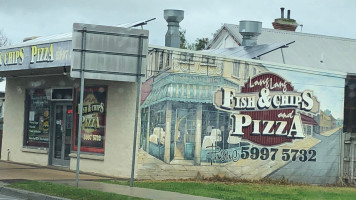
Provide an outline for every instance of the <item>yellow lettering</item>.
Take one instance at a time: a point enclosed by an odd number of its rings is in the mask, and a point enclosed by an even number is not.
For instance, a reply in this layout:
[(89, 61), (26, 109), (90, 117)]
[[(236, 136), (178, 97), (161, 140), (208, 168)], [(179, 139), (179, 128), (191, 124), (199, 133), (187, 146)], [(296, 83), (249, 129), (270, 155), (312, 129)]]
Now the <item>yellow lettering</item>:
[(29, 63), (34, 63), (35, 61), (35, 56), (37, 55), (37, 51), (38, 51), (36, 46), (32, 46), (31, 49), (31, 62)]
[(2, 52), (0, 52), (0, 66), (2, 66)]
[(49, 57), (48, 61), (54, 61), (54, 55), (53, 48), (53, 44), (50, 44), (49, 51)]
[(99, 129), (100, 127), (99, 118), (97, 116), (96, 121), (96, 128)]
[(49, 61), (49, 60), (48, 56), (49, 58), (48, 51), (48, 47), (45, 48), (44, 59), (43, 57), (44, 61)]
[(84, 140), (92, 140), (92, 135), (88, 134), (84, 134), (83, 137)]
[(8, 52), (8, 63), (9, 65), (12, 64), (12, 52)]
[(7, 53), (5, 53), (4, 58), (4, 65), (7, 65)]
[(43, 52), (43, 48), (38, 48), (37, 55), (37, 61), (35, 62), (39, 62), (42, 61)]
[(16, 56), (15, 57), (16, 59), (15, 60), (16, 65), (19, 58), (20, 51), (16, 51)]
[[(22, 64), (24, 60), (24, 48), (20, 48), (19, 51), (19, 56), (21, 60), (19, 63), (20, 64)], [(1, 61), (1, 60), (0, 59), (0, 61)]]
[(17, 51), (13, 51), (12, 53), (13, 55), (13, 59), (12, 64), (17, 64), (17, 58), (16, 54), (17, 56)]

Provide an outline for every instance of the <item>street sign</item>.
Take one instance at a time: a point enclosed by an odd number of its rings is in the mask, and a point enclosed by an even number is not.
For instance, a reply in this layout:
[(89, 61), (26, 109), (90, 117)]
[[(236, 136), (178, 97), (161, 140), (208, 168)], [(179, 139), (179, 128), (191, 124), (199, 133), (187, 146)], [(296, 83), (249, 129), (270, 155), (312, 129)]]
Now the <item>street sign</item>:
[[(97, 25), (77, 23), (73, 23), (73, 28), (72, 47), (73, 49), (71, 71), (70, 76), (74, 78), (80, 78), (80, 69), (83, 51), (85, 55), (82, 61), (85, 63), (84, 74), (84, 78), (90, 79), (109, 80), (116, 81), (137, 82), (137, 76), (144, 76), (145, 72), (146, 60), (148, 49), (148, 31), (146, 30)], [(141, 70), (138, 75), (138, 67), (139, 57), (142, 57)], [(85, 42), (85, 49), (81, 48)], [(85, 34), (85, 40), (82, 39)], [(143, 43), (139, 43), (141, 39)]]

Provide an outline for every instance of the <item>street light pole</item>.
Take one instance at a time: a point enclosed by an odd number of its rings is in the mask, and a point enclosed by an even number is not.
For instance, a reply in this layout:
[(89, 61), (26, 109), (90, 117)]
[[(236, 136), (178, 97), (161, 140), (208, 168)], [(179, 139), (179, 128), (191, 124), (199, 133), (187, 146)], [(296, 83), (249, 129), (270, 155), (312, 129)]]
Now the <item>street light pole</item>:
[(84, 88), (84, 83), (85, 85), (84, 79), (85, 59), (86, 39), (86, 28), (85, 26), (82, 30), (82, 40), (81, 57), (80, 76), (81, 83), (80, 86), (80, 104), (78, 105), (79, 107), (78, 131), (77, 142), (77, 155), (76, 174), (76, 187), (80, 186), (79, 185), (79, 177), (80, 157), (81, 142), (82, 122), (83, 108)]

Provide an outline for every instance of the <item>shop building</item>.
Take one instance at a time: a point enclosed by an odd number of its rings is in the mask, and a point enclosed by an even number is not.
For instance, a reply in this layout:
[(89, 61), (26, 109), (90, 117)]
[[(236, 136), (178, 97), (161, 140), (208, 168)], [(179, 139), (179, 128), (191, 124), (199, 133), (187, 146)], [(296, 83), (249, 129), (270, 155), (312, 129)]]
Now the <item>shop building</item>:
[[(32, 40), (1, 50), (0, 75), (6, 77), (6, 98), (2, 141), (1, 159), (14, 162), (35, 164), (45, 166), (50, 165), (67, 167), (72, 170), (76, 170), (78, 119), (78, 109), (80, 89), (80, 79), (71, 77), (72, 34), (65, 34), (48, 37), (43, 37)], [(111, 176), (124, 177), (130, 177), (132, 156), (135, 115), (136, 82), (128, 82), (90, 79), (86, 79), (84, 93), (80, 170)]]
[[(138, 134), (135, 179), (150, 179), (191, 178), (202, 176), (208, 177), (218, 175), (244, 179), (283, 178), (296, 182), (319, 184), (331, 184), (343, 180), (354, 160), (345, 161), (345, 153), (353, 148), (352, 137), (343, 132), (345, 85), (345, 81), (350, 79), (346, 73), (295, 64), (286, 64), (257, 59), (273, 55), (293, 43), (287, 41), (276, 44), (238, 47), (230, 56), (223, 50), (206, 51), (200, 52), (152, 45), (148, 46), (146, 80), (142, 85), (140, 122), (140, 133)], [(43, 165), (60, 165), (75, 170), (78, 117), (78, 109), (79, 79), (69, 77), (72, 39), (69, 35), (51, 39), (39, 38), (1, 51), (3, 64), (1, 74), (7, 77), (4, 132), (1, 159), (10, 161)], [(84, 117), (84, 133), (82, 139), (81, 170), (117, 177), (129, 177), (131, 170), (136, 91), (136, 83), (130, 83), (89, 79), (86, 83), (83, 107)], [(176, 17), (168, 11), (166, 19), (172, 29), (183, 19), (181, 13)], [(241, 43), (252, 44), (256, 42), (255, 34), (249, 40)], [(304, 57), (285, 57), (300, 61)], [(169, 31), (173, 38), (178, 38), (174, 31)], [(346, 86), (346, 91), (351, 90), (351, 81)], [(353, 109), (352, 104), (347, 104), (347, 108)], [(171, 45), (177, 42), (168, 41)], [(347, 140), (350, 145), (345, 146)]]
[[(342, 120), (345, 74), (328, 70), (318, 71), (305, 67), (286, 65), (173, 48), (150, 45), (147, 57), (147, 81), (142, 85), (146, 94), (142, 96), (140, 134), (138, 140), (136, 178), (144, 179), (193, 178), (200, 174), (204, 176), (223, 175), (237, 178), (260, 179), (265, 177), (278, 178), (285, 177), (292, 181), (316, 183), (334, 183), (339, 179), (342, 167), (340, 145), (341, 130), (339, 126), (329, 135), (309, 134), (305, 132), (305, 125), (321, 126), (319, 122), (310, 120), (328, 108), (338, 120)], [(65, 43), (70, 47), (71, 37), (56, 40), (34, 41), (1, 51), (3, 55), (23, 47), (24, 55), (31, 53), (32, 46), (39, 48), (53, 48), (54, 61), (38, 63), (47, 65), (43, 68), (34, 66), (30, 69), (8, 70), (1, 72), (7, 77), (3, 142), (1, 159), (17, 162), (44, 165), (66, 166), (73, 170), (76, 166), (76, 140), (78, 96), (79, 80), (67, 76), (70, 69), (70, 48), (57, 48)], [(82, 171), (120, 177), (130, 177), (136, 90), (135, 83), (93, 80), (87, 80), (84, 98), (84, 116), (89, 115), (82, 141), (81, 166)], [(297, 99), (304, 94), (308, 96), (312, 107), (307, 109), (301, 107), (302, 103), (275, 108), (271, 106), (261, 108), (258, 102), (261, 91), (265, 88), (267, 83), (271, 94), (278, 96), (289, 95)], [(232, 94), (230, 107), (224, 100), (228, 94)], [(60, 63), (55, 61), (61, 55), (66, 55)], [(329, 83), (319, 87), (314, 81)], [(333, 100), (327, 98), (330, 91), (334, 94)], [(278, 102), (282, 102), (282, 97), (276, 97)], [(242, 100), (236, 105), (236, 99)], [(306, 168), (300, 171), (301, 165)]]

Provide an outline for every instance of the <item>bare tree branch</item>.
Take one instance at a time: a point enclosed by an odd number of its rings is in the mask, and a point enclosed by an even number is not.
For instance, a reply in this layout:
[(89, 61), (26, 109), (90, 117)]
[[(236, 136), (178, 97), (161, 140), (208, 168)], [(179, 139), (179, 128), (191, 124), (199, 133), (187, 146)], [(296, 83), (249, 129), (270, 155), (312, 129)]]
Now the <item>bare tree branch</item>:
[(11, 45), (11, 43), (8, 38), (4, 33), (4, 31), (2, 28), (0, 31), (0, 47)]
[[(4, 33), (4, 30), (2, 29), (0, 29), (0, 47), (4, 47), (10, 45), (11, 45), (11, 43)], [(5, 77), (0, 77), (0, 82), (3, 82), (5, 79)]]

